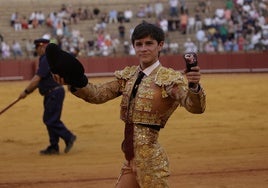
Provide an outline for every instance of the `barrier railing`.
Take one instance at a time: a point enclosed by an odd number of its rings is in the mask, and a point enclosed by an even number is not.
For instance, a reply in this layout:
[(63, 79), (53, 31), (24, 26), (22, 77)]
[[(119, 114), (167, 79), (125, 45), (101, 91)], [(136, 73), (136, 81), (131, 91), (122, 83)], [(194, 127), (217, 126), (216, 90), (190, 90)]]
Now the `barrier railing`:
[[(216, 73), (255, 72), (268, 72), (268, 52), (263, 52), (259, 53), (250, 53), (220, 54), (198, 54), (199, 65), (203, 73)], [(134, 56), (127, 56), (125, 57), (92, 57), (79, 59), (85, 68), (85, 72), (88, 77), (112, 76), (114, 71), (122, 69), (126, 66), (138, 65), (138, 59)], [(28, 60), (5, 60), (0, 61), (0, 80), (27, 80), (32, 78), (35, 73), (38, 59), (32, 60)], [(185, 66), (183, 59), (181, 54), (179, 55), (173, 55), (161, 56), (160, 59), (161, 63), (166, 66), (178, 70), (183, 70)]]

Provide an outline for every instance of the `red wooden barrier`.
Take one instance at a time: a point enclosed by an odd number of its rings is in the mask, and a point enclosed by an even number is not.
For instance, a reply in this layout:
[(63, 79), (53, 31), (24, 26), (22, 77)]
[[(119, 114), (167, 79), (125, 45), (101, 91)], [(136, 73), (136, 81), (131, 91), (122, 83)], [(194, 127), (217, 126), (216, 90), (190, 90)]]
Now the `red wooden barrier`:
[(35, 72), (36, 64), (33, 60), (3, 60), (5, 61), (0, 61), (0, 80), (26, 80), (31, 79)]
[[(198, 56), (199, 62), (202, 72), (207, 73), (213, 73), (236, 72), (268, 72), (268, 52), (262, 53), (250, 53), (220, 54), (199, 54)], [(122, 69), (126, 66), (137, 65), (139, 64), (138, 59), (134, 56), (128, 56), (126, 57), (95, 57), (81, 58), (79, 59), (82, 63), (84, 65), (85, 71), (88, 76), (108, 76), (112, 75), (114, 71)], [(37, 59), (33, 60), (4, 60), (0, 61), (0, 80), (13, 80), (20, 79), (26, 80), (31, 79), (35, 72), (36, 68)], [(183, 70), (185, 66), (182, 56), (182, 53), (178, 55), (171, 55), (161, 56), (160, 60), (163, 65), (179, 70)]]

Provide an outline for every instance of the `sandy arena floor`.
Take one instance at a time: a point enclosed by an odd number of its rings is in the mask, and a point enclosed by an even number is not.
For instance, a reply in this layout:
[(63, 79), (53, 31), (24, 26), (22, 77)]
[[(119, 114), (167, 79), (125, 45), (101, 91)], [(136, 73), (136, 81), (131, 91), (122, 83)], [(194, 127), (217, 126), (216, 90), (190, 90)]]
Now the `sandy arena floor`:
[[(268, 188), (268, 123), (267, 108), (268, 104), (267, 93), (268, 73), (263, 74), (237, 74), (203, 75), (202, 82), (207, 94), (207, 111), (201, 115), (194, 115), (187, 112), (182, 108), (177, 109), (167, 124), (160, 134), (160, 142), (166, 150), (170, 159), (171, 172), (170, 183), (170, 188)], [(61, 154), (57, 156), (40, 156), (38, 152), (49, 144), (46, 129), (42, 122), (42, 98), (36, 91), (25, 99), (19, 102), (0, 116), (0, 188), (7, 188), (110, 188), (114, 187), (118, 175), (123, 161), (123, 155), (120, 149), (120, 145), (123, 138), (123, 124), (119, 119), (119, 108), (120, 98), (114, 100), (101, 105), (88, 104), (66, 92), (66, 96), (62, 118), (65, 123), (78, 137), (73, 149), (67, 154), (63, 153), (64, 144), (61, 140)], [(0, 82), (0, 110), (6, 106), (15, 99), (28, 83), (27, 81), (19, 82)], [(112, 78), (90, 78), (93, 83), (102, 82)]]

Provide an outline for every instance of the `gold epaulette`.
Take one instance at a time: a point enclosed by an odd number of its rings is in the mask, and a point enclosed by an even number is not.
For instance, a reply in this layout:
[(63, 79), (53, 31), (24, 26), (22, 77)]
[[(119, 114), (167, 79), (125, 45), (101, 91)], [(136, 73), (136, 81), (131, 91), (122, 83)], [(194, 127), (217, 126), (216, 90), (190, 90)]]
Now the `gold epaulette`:
[(182, 74), (182, 73), (179, 72), (174, 70), (175, 69), (169, 68), (161, 67), (158, 71), (155, 78), (155, 83), (161, 87), (166, 86), (173, 84), (184, 85), (186, 84), (185, 80)]
[(121, 79), (127, 80), (131, 78), (135, 73), (137, 70), (138, 66), (128, 66), (126, 67), (122, 70), (115, 71), (114, 75), (115, 75), (116, 78)]

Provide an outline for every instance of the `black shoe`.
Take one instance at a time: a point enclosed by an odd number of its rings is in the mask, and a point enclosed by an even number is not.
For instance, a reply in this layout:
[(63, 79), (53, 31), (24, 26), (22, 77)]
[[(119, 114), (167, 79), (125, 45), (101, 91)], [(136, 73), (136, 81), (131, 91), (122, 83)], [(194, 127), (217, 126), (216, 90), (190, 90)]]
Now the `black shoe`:
[(64, 152), (67, 153), (70, 151), (73, 146), (73, 145), (76, 140), (76, 136), (74, 134), (70, 139), (70, 140), (66, 142), (66, 146)]
[(45, 149), (40, 151), (40, 154), (43, 155), (58, 155), (59, 153), (59, 149), (55, 148), (51, 146), (49, 146)]

